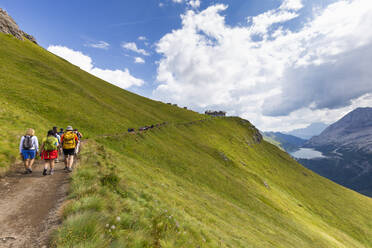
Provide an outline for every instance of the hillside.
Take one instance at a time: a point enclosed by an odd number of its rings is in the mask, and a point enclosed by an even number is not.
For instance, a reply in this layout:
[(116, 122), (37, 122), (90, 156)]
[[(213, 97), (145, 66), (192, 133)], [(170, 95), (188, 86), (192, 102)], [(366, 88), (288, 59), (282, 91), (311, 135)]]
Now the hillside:
[(326, 158), (314, 160), (303, 160), (301, 163), (323, 176), (331, 179), (338, 183), (367, 195), (372, 196), (372, 108), (358, 108), (346, 115), (323, 131), (319, 136), (315, 136), (306, 143), (305, 147), (313, 148), (325, 154)]
[[(2, 168), (7, 168), (15, 159), (19, 137), (27, 127), (34, 127), (40, 137), (51, 125), (64, 126), (70, 124), (79, 128), (88, 138), (82, 153), (79, 168), (73, 173), (69, 197), (63, 208), (63, 224), (53, 236), (53, 246), (64, 247), (264, 247), (372, 247), (372, 200), (353, 191), (344, 188), (302, 167), (287, 154), (276, 147), (262, 140), (258, 130), (247, 121), (237, 118), (212, 118), (141, 97), (111, 85), (85, 72), (27, 40), (21, 41), (9, 35), (0, 34), (0, 152)], [(148, 131), (135, 134), (126, 133), (127, 128), (164, 122), (168, 123)]]
[(15, 161), (17, 155), (18, 137), (24, 134), (26, 128), (31, 127), (35, 128), (38, 135), (44, 135), (48, 129), (55, 125), (59, 127), (65, 127), (71, 123), (76, 127), (81, 129), (87, 137), (99, 134), (125, 133), (129, 127), (137, 128), (141, 126), (173, 121), (187, 121), (200, 118), (199, 114), (155, 101), (150, 100), (121, 89), (103, 81), (83, 71), (79, 68), (56, 56), (27, 40), (21, 41), (16, 39), (12, 36), (0, 33), (0, 143), (0, 174), (10, 163)]
[(297, 150), (301, 147), (306, 143), (306, 140), (299, 138), (295, 136), (286, 134), (279, 132), (265, 132), (264, 135), (265, 136), (274, 140), (279, 143), (279, 146), (289, 153)]

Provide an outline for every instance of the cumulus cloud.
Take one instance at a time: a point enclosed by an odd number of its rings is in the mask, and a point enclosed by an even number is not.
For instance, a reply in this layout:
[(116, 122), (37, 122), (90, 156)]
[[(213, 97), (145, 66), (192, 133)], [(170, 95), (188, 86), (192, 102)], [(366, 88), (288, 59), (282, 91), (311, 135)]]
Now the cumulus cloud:
[(140, 64), (144, 64), (145, 62), (145, 60), (143, 58), (139, 57), (135, 57), (134, 60), (135, 63)]
[(284, 0), (280, 7), (280, 9), (290, 10), (294, 10), (296, 11), (302, 9), (304, 7), (302, 3), (302, 0)]
[(313, 17), (295, 32), (285, 27), (285, 23), (298, 17), (303, 5), (302, 0), (284, 0), (280, 7), (249, 18), (246, 25), (232, 26), (226, 24), (223, 12), (228, 6), (220, 4), (213, 5), (199, 13), (188, 9), (182, 17), (182, 27), (165, 35), (157, 44), (157, 52), (163, 56), (158, 64), (157, 80), (159, 84), (153, 93), (154, 97), (166, 101), (171, 101), (201, 110), (207, 108), (219, 108), (227, 110), (229, 114), (242, 116), (249, 119), (261, 129), (284, 130), (303, 127), (312, 122), (318, 121), (329, 122), (334, 121), (348, 111), (350, 106), (356, 107), (367, 102), (372, 105), (372, 97), (365, 97), (372, 92), (371, 72), (368, 68), (372, 57), (372, 33), (369, 29), (372, 25), (372, 2), (368, 0), (356, 0), (352, 1), (340, 0), (321, 10), (314, 10)]
[(144, 41), (148, 39), (144, 36), (140, 36), (139, 35), (138, 40)]
[(199, 8), (201, 3), (200, 0), (191, 0), (188, 2), (188, 6), (189, 5), (193, 8)]
[(138, 48), (136, 43), (134, 42), (125, 42), (123, 43), (122, 44), (122, 48), (141, 54), (145, 56), (149, 56), (150, 55), (146, 50)]
[(201, 1), (199, 0), (172, 0), (172, 2), (177, 3), (185, 3), (192, 8), (194, 8), (195, 9), (200, 7), (201, 3)]
[(88, 56), (79, 51), (74, 50), (64, 46), (56, 46), (50, 45), (47, 50), (65, 59), (71, 63), (77, 66), (91, 74), (96, 76), (104, 80), (121, 88), (127, 89), (132, 86), (140, 86), (144, 84), (144, 81), (135, 77), (131, 75), (128, 69), (123, 70), (111, 70), (98, 68), (93, 65), (92, 59)]
[(100, 41), (96, 43), (89, 43), (84, 46), (95, 48), (108, 50), (107, 49), (109, 48), (110, 44), (104, 41)]

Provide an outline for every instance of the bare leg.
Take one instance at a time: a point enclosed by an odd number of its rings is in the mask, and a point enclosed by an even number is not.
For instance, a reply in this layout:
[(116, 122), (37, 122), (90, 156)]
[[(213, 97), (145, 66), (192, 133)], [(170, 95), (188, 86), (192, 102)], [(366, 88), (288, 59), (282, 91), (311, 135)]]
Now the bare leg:
[(44, 166), (44, 170), (47, 170), (48, 168), (49, 163), (50, 165), (50, 160), (45, 160)]
[(75, 156), (71, 155), (68, 157), (69, 162), (68, 160), (68, 167), (71, 168), (72, 168), (74, 157)]
[(25, 159), (24, 162), (25, 169), (26, 171), (29, 167), (29, 159)]
[(55, 160), (50, 160), (50, 169), (54, 169), (55, 164)]
[(29, 162), (29, 166), (28, 164), (29, 169), (33, 170), (32, 169), (32, 167), (34, 163), (35, 159), (31, 159)]
[(64, 155), (64, 162), (66, 169), (68, 166), (68, 160), (69, 156), (68, 155)]

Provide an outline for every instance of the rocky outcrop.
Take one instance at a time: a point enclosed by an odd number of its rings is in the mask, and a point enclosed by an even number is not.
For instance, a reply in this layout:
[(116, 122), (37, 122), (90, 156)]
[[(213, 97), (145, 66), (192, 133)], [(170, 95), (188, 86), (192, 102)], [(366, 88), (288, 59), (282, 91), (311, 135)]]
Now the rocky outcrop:
[(10, 17), (6, 11), (0, 8), (0, 32), (7, 34), (10, 34), (17, 38), (17, 39), (24, 40), (24, 38), (25, 38), (31, 41), (36, 44), (37, 44), (36, 40), (33, 36), (26, 33), (19, 29), (18, 25), (17, 24), (13, 19), (14, 18)]

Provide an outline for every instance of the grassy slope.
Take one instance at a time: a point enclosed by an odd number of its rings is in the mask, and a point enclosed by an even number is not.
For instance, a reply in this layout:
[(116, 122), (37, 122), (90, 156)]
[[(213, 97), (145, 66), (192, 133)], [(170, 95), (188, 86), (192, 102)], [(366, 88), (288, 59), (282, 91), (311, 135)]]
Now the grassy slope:
[(47, 129), (55, 125), (65, 127), (70, 124), (80, 128), (86, 136), (108, 133), (125, 132), (128, 127), (137, 127), (165, 121), (185, 121), (198, 118), (199, 114), (150, 100), (121, 89), (105, 82), (81, 70), (75, 66), (28, 41), (19, 41), (11, 36), (0, 33), (0, 172), (5, 170), (11, 162), (14, 162), (17, 153), (18, 137), (23, 134), (28, 126), (36, 129), (37, 135), (44, 135)]
[[(4, 168), (15, 154), (17, 137), (29, 126), (35, 127), (38, 133), (43, 132), (51, 125), (65, 126), (70, 123), (78, 127), (90, 137), (81, 156), (81, 166), (73, 175), (70, 198), (64, 209), (65, 221), (54, 237), (54, 244), (60, 247), (151, 247), (372, 247), (372, 200), (337, 185), (305, 169), (276, 147), (266, 142), (255, 144), (252, 138), (256, 131), (248, 122), (237, 118), (209, 119), (191, 124), (190, 121), (200, 119), (200, 115), (140, 97), (112, 86), (84, 72), (29, 42), (22, 42), (0, 33), (0, 157)], [(167, 120), (170, 124), (143, 134), (133, 135), (124, 134), (102, 138), (96, 135), (118, 133), (130, 126), (138, 126)], [(76, 98), (66, 104), (62, 94), (72, 91)], [(107, 229), (106, 224), (116, 227)]]

